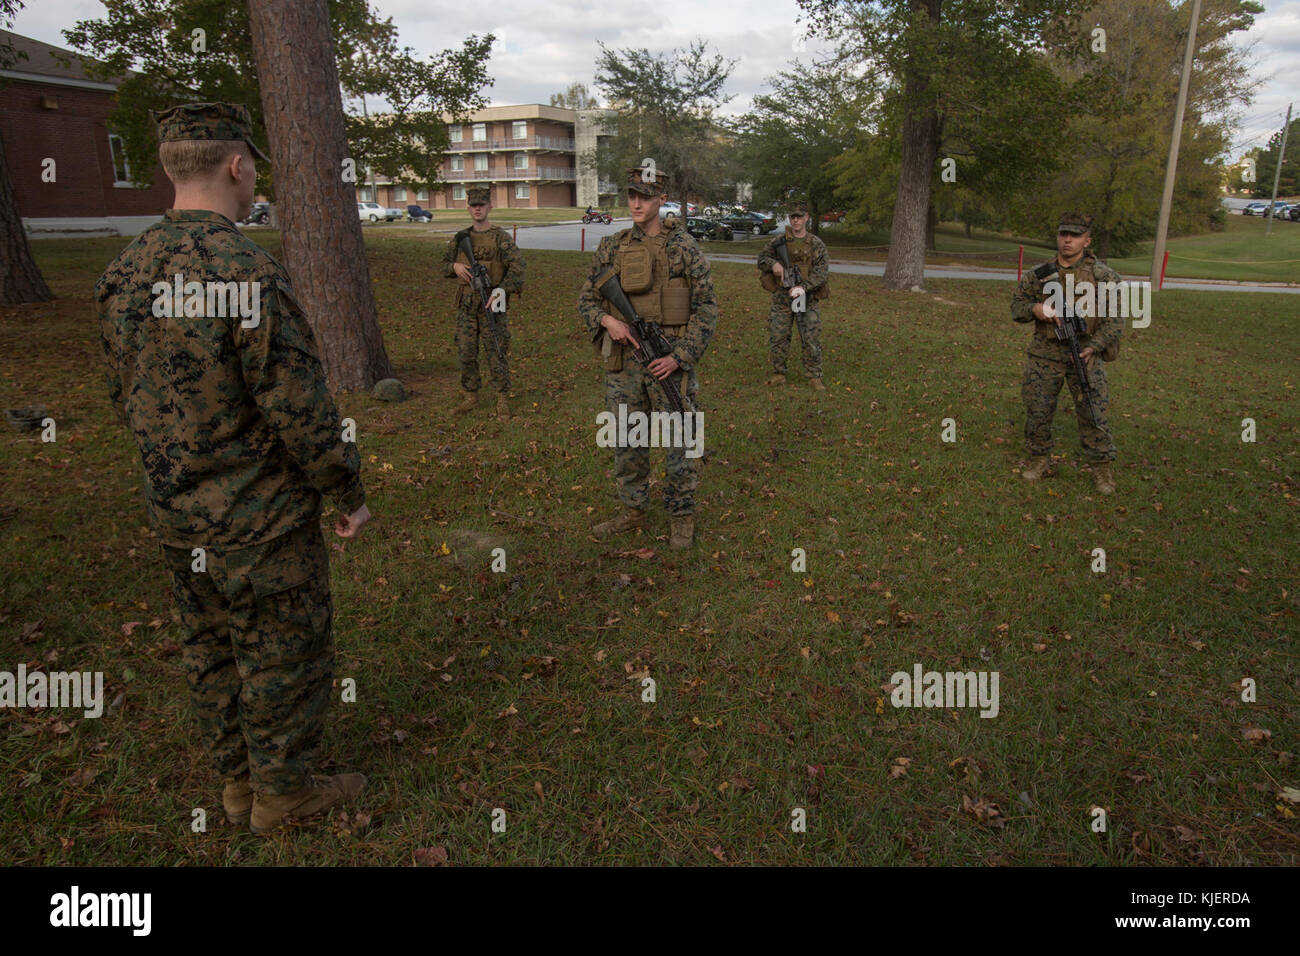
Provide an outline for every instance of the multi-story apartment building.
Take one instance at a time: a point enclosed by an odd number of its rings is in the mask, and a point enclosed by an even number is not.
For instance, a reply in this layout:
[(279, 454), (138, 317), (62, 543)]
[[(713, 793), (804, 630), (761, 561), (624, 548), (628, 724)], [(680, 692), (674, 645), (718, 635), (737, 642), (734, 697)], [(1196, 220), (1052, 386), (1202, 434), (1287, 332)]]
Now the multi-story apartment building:
[(464, 123), (453, 123), (448, 116), (449, 149), (439, 175), (443, 182), (430, 192), (381, 177), (358, 184), (358, 198), (400, 208), (412, 203), (435, 209), (466, 207), (466, 186), (488, 185), (494, 207), (530, 208), (599, 205), (602, 197), (616, 191), (612, 184), (599, 182), (594, 172), (583, 165), (581, 157), (595, 150), (607, 110), (575, 110), (538, 104), (489, 107), (472, 113)]

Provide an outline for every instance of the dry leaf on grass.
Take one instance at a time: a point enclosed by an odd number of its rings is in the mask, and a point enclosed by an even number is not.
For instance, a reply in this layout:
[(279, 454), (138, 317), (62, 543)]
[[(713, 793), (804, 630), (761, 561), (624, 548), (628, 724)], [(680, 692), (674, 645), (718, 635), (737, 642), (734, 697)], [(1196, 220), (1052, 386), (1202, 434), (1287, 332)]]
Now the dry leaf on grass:
[(998, 804), (984, 797), (974, 800), (964, 795), (962, 801), (962, 810), (970, 815), (981, 824), (994, 828), (1005, 828), (1006, 821)]
[(420, 848), (415, 850), (414, 857), (417, 866), (437, 866), (446, 864), (448, 859), (448, 852), (444, 846), (434, 846), (436, 847)]

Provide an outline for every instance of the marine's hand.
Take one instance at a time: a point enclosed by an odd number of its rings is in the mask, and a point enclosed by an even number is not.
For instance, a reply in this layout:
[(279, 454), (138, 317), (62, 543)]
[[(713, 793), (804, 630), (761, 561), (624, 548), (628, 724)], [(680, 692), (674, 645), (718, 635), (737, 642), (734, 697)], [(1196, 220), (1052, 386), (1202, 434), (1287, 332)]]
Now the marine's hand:
[(772, 264), (772, 272), (778, 280), (784, 280), (784, 267), (778, 262)]
[(1035, 317), (1041, 321), (1050, 322), (1054, 321), (1057, 326), (1063, 326), (1061, 317), (1055, 313), (1055, 310), (1050, 302), (1034, 304), (1032, 311)]
[(367, 506), (363, 504), (357, 511), (347, 516), (341, 514), (337, 517), (335, 531), (339, 537), (347, 539), (355, 539), (359, 537), (364, 527), (370, 519), (371, 514)]
[(800, 285), (796, 285), (789, 290), (789, 294), (792, 299), (805, 294), (804, 288)]
[(649, 363), (648, 369), (654, 377), (661, 380), (666, 378), (678, 370), (680, 366), (676, 359), (672, 355), (667, 355), (654, 360)]
[(1088, 347), (1080, 350), (1080, 356), (1085, 364), (1090, 366), (1095, 354), (1095, 349), (1092, 347)]
[(463, 281), (467, 283), (471, 282), (472, 273), (468, 266), (459, 262), (453, 263), (453, 269), (456, 275)]
[(639, 347), (639, 343), (626, 323), (608, 314), (604, 314), (601, 318), (601, 324), (608, 332), (613, 341), (626, 344), (635, 348)]

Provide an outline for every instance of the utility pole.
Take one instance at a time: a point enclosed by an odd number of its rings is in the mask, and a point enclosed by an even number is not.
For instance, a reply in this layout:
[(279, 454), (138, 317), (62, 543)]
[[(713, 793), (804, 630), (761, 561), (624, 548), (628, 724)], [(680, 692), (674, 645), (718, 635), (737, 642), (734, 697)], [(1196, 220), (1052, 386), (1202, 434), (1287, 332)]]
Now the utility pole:
[(1155, 245), (1153, 255), (1150, 281), (1153, 287), (1159, 286), (1161, 268), (1165, 250), (1182, 126), (1196, 44), (1196, 34), (1202, 0), (1193, 0), (1190, 26), (1176, 105), (1169, 157), (1167, 163)]
[(1271, 228), (1275, 214), (1275, 208), (1282, 164), (1284, 160), (1287, 139), (1291, 122), (1292, 104), (1289, 104), (1278, 155), (1274, 181), (1268, 214), (1268, 221), (1266, 229), (1266, 236), (1271, 234)]

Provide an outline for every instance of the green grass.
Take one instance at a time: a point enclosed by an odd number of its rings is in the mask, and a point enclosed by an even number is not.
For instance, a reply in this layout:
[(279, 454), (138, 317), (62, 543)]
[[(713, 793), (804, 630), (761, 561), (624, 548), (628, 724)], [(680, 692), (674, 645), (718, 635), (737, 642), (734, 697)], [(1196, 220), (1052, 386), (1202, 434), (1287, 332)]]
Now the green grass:
[[(218, 785), (197, 746), (176, 647), (180, 636), (156, 543), (145, 525), (138, 454), (107, 404), (88, 289), (123, 240), (49, 240), (34, 246), (58, 303), (0, 310), (0, 404), (46, 403), (59, 426), (55, 445), (5, 431), (0, 446), (0, 494), (13, 513), (0, 540), (0, 664), (103, 670), (115, 710), (98, 721), (63, 712), (0, 711), (2, 862), (54, 864), (410, 864), (420, 848), (444, 846), (452, 863), (1093, 864), (1295, 865), (1300, 859), (1300, 825), (1280, 789), (1299, 786), (1296, 539), (1299, 415), (1294, 296), (1166, 291), (1157, 295), (1151, 328), (1126, 333), (1121, 360), (1110, 367), (1119, 495), (1100, 499), (1081, 470), (1068, 397), (1057, 416), (1059, 476), (1031, 489), (1021, 479), (1019, 380), (1028, 331), (1008, 320), (1010, 284), (932, 280), (929, 294), (888, 293), (874, 277), (841, 276), (823, 310), (827, 394), (816, 398), (796, 374), (783, 392), (766, 389), (766, 300), (747, 265), (714, 266), (723, 319), (701, 370), (707, 446), (694, 551), (671, 553), (657, 500), (652, 530), (602, 544), (587, 536), (588, 524), (614, 511), (610, 451), (594, 446), (602, 379), (573, 307), (587, 256), (527, 251), (530, 288), (513, 317), (517, 417), (505, 428), (484, 410), (453, 420), (458, 383), (446, 282), (430, 278), (427, 249), (393, 234), (369, 246), (387, 348), (414, 397), (398, 406), (346, 394), (340, 412), (357, 420), (373, 522), (363, 540), (332, 554), (339, 678), (355, 678), (359, 702), (332, 707), (326, 741), (333, 767), (362, 770), (372, 780), (356, 816), (262, 841), (220, 823)], [(918, 663), (932, 670), (998, 670), (1001, 714), (892, 708), (882, 684)], [(993, 828), (962, 809), (964, 800), (996, 802), (1006, 826)], [(640, 673), (657, 680), (657, 703), (641, 702)], [(1109, 811), (1108, 832), (1090, 831), (1092, 805)], [(1256, 679), (1259, 702), (1243, 704), (1237, 681)], [(808, 833), (790, 832), (791, 809), (807, 810)], [(194, 807), (207, 808), (208, 833), (190, 832)], [(490, 549), (506, 549), (507, 572), (490, 572)], [(957, 444), (939, 441), (943, 418), (957, 421)], [(1258, 442), (1240, 441), (1242, 418), (1256, 419)], [(1107, 573), (1089, 571), (1095, 547), (1106, 549)], [(507, 832), (491, 832), (491, 810), (506, 809)], [(807, 550), (807, 571), (790, 570), (794, 547)]]
[[(944, 223), (936, 229), (936, 250), (927, 254), (926, 260), (928, 264), (998, 268), (1013, 268), (1017, 265), (1019, 244), (1025, 244), (1025, 264), (1031, 265), (1054, 254), (1054, 249), (1041, 243), (973, 229), (971, 238), (966, 237), (964, 226)], [(845, 224), (824, 224), (819, 235), (827, 245), (831, 259), (838, 261), (884, 262), (888, 259), (889, 231), (869, 231)], [(712, 252), (757, 256), (775, 233), (761, 237), (704, 243), (705, 248)]]
[[(1166, 277), (1227, 279), (1241, 281), (1270, 281), (1295, 283), (1300, 275), (1300, 222), (1278, 220), (1273, 223), (1271, 233), (1266, 235), (1267, 221), (1261, 217), (1231, 214), (1226, 217), (1225, 229), (1220, 232), (1171, 239), (1167, 246), (1170, 254)], [(1109, 260), (1111, 265), (1122, 272), (1134, 274), (1150, 274), (1153, 243), (1142, 243), (1133, 257)]]

